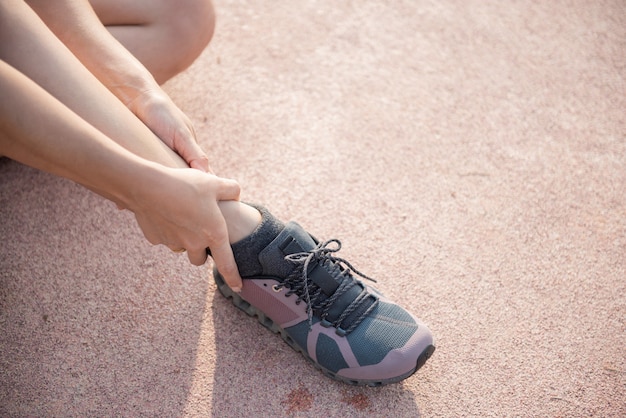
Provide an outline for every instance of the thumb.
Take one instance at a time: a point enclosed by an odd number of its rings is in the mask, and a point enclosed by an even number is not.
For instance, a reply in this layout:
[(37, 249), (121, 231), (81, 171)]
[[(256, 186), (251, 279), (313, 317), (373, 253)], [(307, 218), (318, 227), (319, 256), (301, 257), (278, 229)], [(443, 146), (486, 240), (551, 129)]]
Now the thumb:
[(230, 179), (222, 178), (218, 177), (219, 183), (219, 187), (217, 188), (216, 195), (217, 200), (239, 200), (241, 191), (241, 188), (237, 181)]
[(241, 291), (242, 285), (242, 280), (239, 273), (230, 244), (226, 240), (220, 244), (217, 244), (210, 247), (210, 253), (218, 270), (223, 277), (230, 288), (237, 293)]
[(191, 168), (197, 169), (204, 172), (208, 172), (212, 173), (209, 164), (209, 159), (208, 157), (196, 142), (192, 140), (185, 141), (187, 146), (184, 147), (179, 151), (181, 156), (187, 163)]

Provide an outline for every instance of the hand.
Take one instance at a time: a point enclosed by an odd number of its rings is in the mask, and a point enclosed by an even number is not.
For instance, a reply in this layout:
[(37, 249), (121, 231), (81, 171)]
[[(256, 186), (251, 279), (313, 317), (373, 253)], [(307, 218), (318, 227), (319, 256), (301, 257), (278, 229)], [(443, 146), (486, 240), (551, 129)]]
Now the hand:
[(190, 167), (206, 172), (212, 172), (209, 165), (209, 160), (207, 156), (197, 143), (195, 132), (189, 118), (176, 106), (164, 91), (160, 87), (156, 86), (151, 89), (143, 92), (128, 103), (128, 108), (170, 148), (182, 157)]
[(229, 241), (227, 226), (218, 205), (219, 200), (239, 200), (240, 186), (233, 180), (225, 179), (193, 169), (173, 169), (161, 167), (157, 170), (165, 175), (157, 179), (159, 187), (141, 187), (136, 203), (128, 205), (135, 215), (138, 223), (148, 241), (154, 244), (163, 244), (174, 250), (185, 249), (192, 264), (203, 265), (207, 258), (206, 248), (210, 248), (215, 264), (231, 288), (236, 291), (241, 290), (242, 283)]

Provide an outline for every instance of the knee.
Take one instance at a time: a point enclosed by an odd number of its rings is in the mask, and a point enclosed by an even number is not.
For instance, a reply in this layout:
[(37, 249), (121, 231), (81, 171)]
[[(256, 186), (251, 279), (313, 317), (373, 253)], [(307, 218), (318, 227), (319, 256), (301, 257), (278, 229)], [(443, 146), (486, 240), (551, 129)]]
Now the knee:
[[(207, 46), (213, 36), (215, 25), (215, 12), (211, 0), (178, 0), (172, 3), (176, 11), (173, 15), (171, 23), (172, 27), (182, 42), (189, 45), (200, 52)], [(169, 2), (171, 0), (164, 0)]]
[(162, 0), (172, 7), (162, 18), (162, 23), (166, 28), (167, 37), (170, 44), (168, 60), (171, 66), (168, 78), (182, 71), (191, 65), (207, 46), (212, 38), (215, 27), (215, 13), (211, 0), (179, 0), (175, 2), (168, 0)]

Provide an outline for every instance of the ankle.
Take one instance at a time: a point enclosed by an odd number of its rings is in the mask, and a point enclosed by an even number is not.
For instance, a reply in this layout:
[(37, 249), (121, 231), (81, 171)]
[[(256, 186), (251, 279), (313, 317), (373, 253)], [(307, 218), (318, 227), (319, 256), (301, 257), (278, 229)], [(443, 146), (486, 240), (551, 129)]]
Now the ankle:
[(227, 224), (230, 243), (232, 244), (240, 241), (252, 234), (261, 223), (262, 219), (261, 213), (257, 209), (253, 207), (238, 201), (220, 201), (219, 206)]
[(257, 275), (262, 273), (262, 267), (259, 261), (259, 256), (262, 250), (266, 248), (280, 233), (284, 229), (285, 225), (264, 208), (259, 206), (251, 208), (258, 213), (261, 220), (252, 232), (242, 239), (231, 245), (236, 262), (241, 276), (246, 277)]

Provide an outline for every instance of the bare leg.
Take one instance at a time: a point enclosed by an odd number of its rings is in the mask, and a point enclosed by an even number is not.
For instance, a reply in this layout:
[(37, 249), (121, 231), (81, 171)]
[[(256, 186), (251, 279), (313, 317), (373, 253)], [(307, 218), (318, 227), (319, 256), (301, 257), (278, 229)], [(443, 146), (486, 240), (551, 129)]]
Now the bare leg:
[[(0, 58), (30, 78), (85, 120), (116, 142), (137, 155), (168, 167), (187, 167), (186, 163), (157, 137), (79, 62), (71, 53), (49, 30), (30, 8), (19, 1), (10, 8), (10, 15), (3, 19), (0, 25)], [(256, 209), (238, 202), (220, 202), (220, 207), (228, 226), (230, 241), (235, 242), (250, 234), (260, 222), (260, 215)]]
[(92, 6), (100, 19), (114, 37), (124, 45), (153, 75), (158, 82), (162, 83), (188, 67), (206, 47), (213, 35), (215, 23), (214, 11), (210, 0), (143, 0), (139, 1), (115, 0), (89, 0)]

